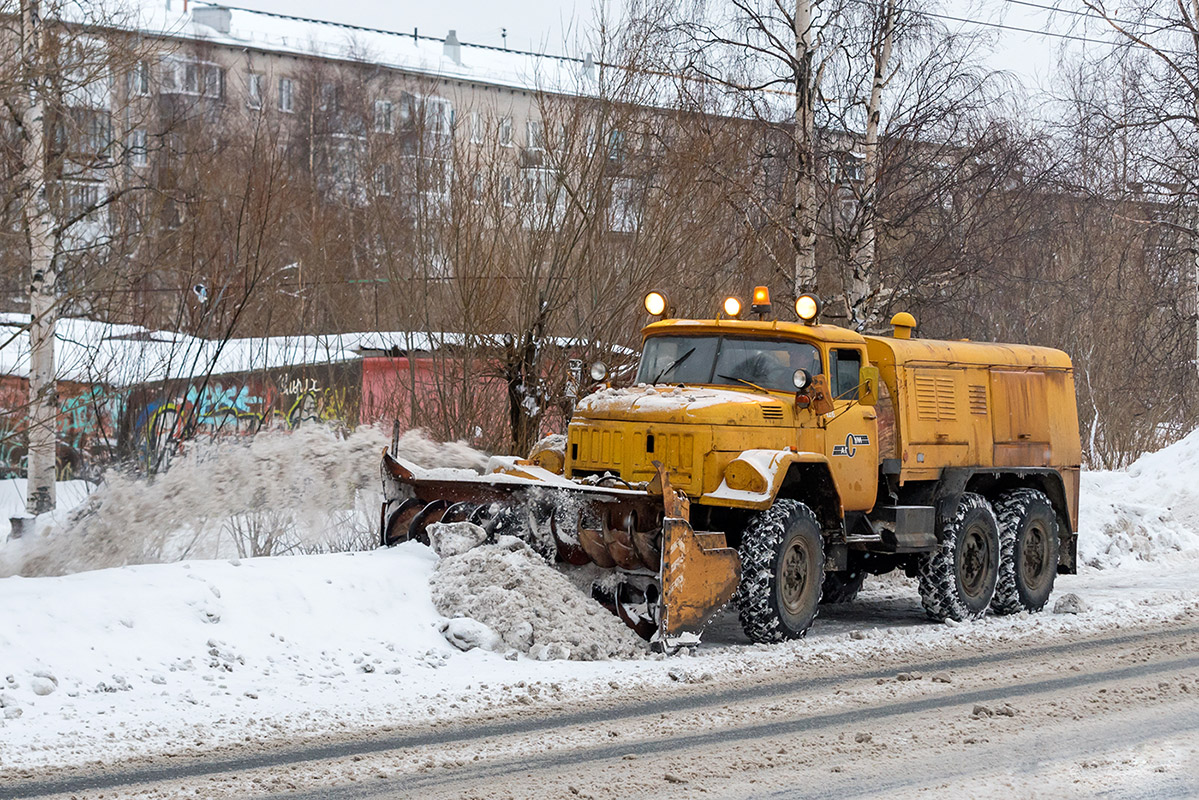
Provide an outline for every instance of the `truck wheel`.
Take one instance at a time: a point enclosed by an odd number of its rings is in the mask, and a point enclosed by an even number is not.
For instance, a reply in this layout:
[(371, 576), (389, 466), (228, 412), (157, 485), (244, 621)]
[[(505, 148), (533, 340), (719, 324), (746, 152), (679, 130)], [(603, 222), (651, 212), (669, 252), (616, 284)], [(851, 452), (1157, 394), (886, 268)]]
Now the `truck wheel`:
[(997, 519), (988, 501), (976, 493), (963, 493), (953, 517), (942, 529), (938, 549), (923, 559), (919, 569), (919, 585), (923, 606), (930, 617), (939, 621), (977, 619), (984, 615), (994, 595), (998, 575), (1000, 548)]
[(862, 587), (867, 572), (859, 568), (859, 569), (840, 572), (829, 572), (825, 574), (822, 590), (821, 604), (836, 604), (853, 602)]
[(740, 552), (742, 577), (737, 596), (740, 623), (747, 636), (756, 643), (771, 643), (803, 637), (817, 614), (824, 575), (824, 552), (820, 526), (812, 510), (797, 500), (782, 499), (766, 510), (754, 516), (743, 531)]
[(1051, 594), (1057, 570), (1059, 543), (1057, 516), (1050, 500), (1043, 492), (1032, 489), (1017, 489), (1002, 496), (994, 505), (1000, 532), (1000, 561), (996, 591), (991, 603), (991, 610), (998, 614), (1011, 614), (1024, 609), (1034, 612), (1042, 610)]

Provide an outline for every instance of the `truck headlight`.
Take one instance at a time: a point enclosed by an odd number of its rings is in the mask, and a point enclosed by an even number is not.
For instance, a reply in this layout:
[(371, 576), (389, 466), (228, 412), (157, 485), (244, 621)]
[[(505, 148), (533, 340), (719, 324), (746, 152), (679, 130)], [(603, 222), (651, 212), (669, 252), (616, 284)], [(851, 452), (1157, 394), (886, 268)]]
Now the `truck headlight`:
[(650, 291), (645, 297), (644, 302), (644, 309), (652, 316), (662, 316), (666, 311), (668, 304), (666, 296), (661, 291)]
[(725, 483), (730, 489), (758, 494), (764, 493), (768, 490), (766, 478), (748, 462), (738, 459), (731, 461), (725, 471), (724, 478)]
[(819, 313), (820, 307), (818, 299), (812, 295), (805, 294), (799, 296), (796, 300), (795, 306), (797, 315), (801, 321), (807, 324), (814, 323)]

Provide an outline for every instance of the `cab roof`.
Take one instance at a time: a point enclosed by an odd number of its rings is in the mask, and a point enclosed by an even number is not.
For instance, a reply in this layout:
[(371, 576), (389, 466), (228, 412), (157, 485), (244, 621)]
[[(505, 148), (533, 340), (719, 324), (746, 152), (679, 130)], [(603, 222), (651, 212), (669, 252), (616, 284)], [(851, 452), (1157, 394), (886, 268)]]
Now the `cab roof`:
[(681, 319), (666, 319), (651, 323), (642, 329), (643, 337), (665, 334), (693, 334), (697, 333), (758, 336), (764, 338), (788, 338), (842, 344), (865, 345), (866, 339), (856, 332), (834, 325), (809, 325), (798, 322), (775, 320), (710, 319), (704, 320)]
[(667, 319), (653, 322), (642, 329), (643, 337), (666, 334), (716, 334), (798, 339), (836, 344), (868, 345), (870, 360), (880, 364), (1005, 366), (1068, 370), (1072, 368), (1071, 358), (1062, 350), (1028, 345), (915, 338), (903, 339), (884, 336), (864, 336), (854, 331), (835, 325), (808, 325), (798, 322), (776, 320), (706, 319)]

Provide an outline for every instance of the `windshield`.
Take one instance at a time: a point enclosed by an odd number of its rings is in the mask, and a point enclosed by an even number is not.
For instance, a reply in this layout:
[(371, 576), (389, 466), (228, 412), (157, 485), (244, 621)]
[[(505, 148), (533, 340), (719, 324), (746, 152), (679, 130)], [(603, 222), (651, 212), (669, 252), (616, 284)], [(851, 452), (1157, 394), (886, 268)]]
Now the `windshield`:
[(813, 376), (822, 373), (819, 350), (813, 345), (796, 341), (737, 338), (713, 335), (698, 336), (655, 336), (646, 340), (637, 376), (637, 383), (702, 384), (716, 384), (757, 387), (781, 391), (794, 391), (793, 376), (796, 369), (803, 369)]

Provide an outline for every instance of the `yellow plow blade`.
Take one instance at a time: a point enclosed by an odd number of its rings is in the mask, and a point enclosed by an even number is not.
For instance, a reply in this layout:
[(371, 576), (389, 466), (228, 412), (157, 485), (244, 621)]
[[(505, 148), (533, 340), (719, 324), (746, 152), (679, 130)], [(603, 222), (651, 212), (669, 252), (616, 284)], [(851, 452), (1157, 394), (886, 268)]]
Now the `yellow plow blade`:
[(739, 584), (741, 573), (739, 554), (727, 545), (724, 533), (696, 532), (689, 523), (689, 500), (671, 487), (665, 470), (660, 463), (655, 462), (661, 484), (665, 514), (662, 526), (663, 539), (660, 578), (662, 589), (662, 605), (656, 639), (668, 650), (682, 645), (698, 643), (699, 634), (710, 619), (731, 600)]

